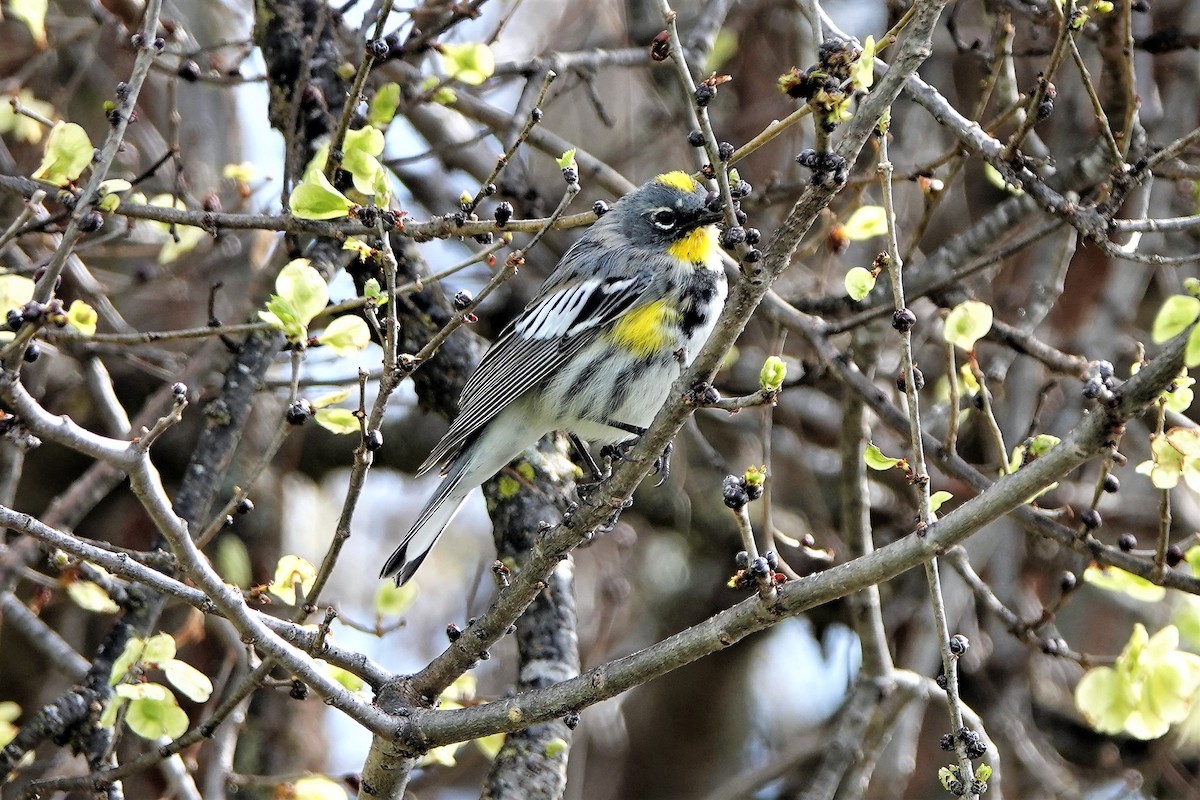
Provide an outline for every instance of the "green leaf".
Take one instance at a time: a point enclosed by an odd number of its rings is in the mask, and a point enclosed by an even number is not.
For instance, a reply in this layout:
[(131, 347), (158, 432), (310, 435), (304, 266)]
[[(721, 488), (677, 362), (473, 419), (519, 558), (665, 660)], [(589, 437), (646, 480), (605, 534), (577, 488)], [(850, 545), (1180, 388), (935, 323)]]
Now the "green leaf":
[(868, 205), (857, 208), (843, 226), (843, 232), (850, 240), (859, 241), (887, 234), (888, 228), (886, 211), (882, 206)]
[(997, 188), (1007, 191), (1011, 194), (1018, 196), (1024, 194), (1022, 189), (1007, 182), (1001, 173), (994, 167), (991, 164), (985, 163), (984, 168), (985, 179), (991, 184)]
[[(17, 114), (10, 102), (4, 101), (0, 103), (0, 134), (9, 134), (17, 141), (33, 144), (40, 142), (47, 128), (40, 122), (24, 114)], [(38, 99), (27, 89), (21, 89), (17, 94), (17, 101), (31, 112), (47, 119), (53, 119), (57, 112), (53, 105)]]
[(363, 296), (374, 301), (376, 306), (382, 306), (387, 303), (389, 299), (386, 293), (382, 291), (378, 280), (374, 278), (370, 278), (365, 283), (363, 292)]
[(289, 208), (294, 216), (302, 219), (323, 220), (335, 219), (347, 216), (355, 205), (331, 184), (320, 170), (310, 170), (305, 176), (302, 182), (294, 188), (289, 198)]
[(380, 184), (386, 188), (386, 173), (377, 158), (384, 150), (384, 137), (380, 130), (371, 126), (349, 131), (346, 136), (342, 168), (350, 173), (356, 190), (366, 195), (375, 195)]
[(294, 800), (347, 800), (347, 793), (341, 785), (324, 776), (314, 775), (301, 778), (292, 783), (291, 794), (277, 793), (280, 797), (286, 796)]
[(175, 739), (184, 734), (188, 727), (188, 716), (179, 706), (174, 696), (168, 693), (166, 697), (158, 700), (138, 699), (131, 701), (125, 718), (126, 723), (133, 732), (146, 739), (152, 740), (164, 737)]
[(435, 103), (443, 105), (451, 105), (457, 101), (457, 96), (455, 91), (449, 87), (438, 85), (442, 82), (435, 76), (429, 76), (421, 83), (421, 92), (428, 92), (435, 89), (431, 98)]
[(183, 661), (176, 659), (171, 659), (159, 664), (169, 682), (182, 694), (195, 702), (206, 702), (213, 693), (213, 685), (207, 676), (199, 670)]
[(346, 435), (360, 432), (361, 428), (358, 417), (351, 410), (340, 408), (318, 409), (314, 415), (315, 420), (320, 426), (333, 433), (341, 435)]
[(120, 697), (131, 700), (150, 700), (154, 701), (161, 700), (171, 696), (170, 692), (162, 685), (155, 683), (126, 683), (115, 687), (115, 693)]
[(787, 375), (787, 365), (782, 359), (776, 356), (770, 356), (764, 361), (759, 377), (760, 389), (765, 392), (776, 392), (780, 391)]
[(45, 24), (45, 19), (48, 7), (48, 0), (8, 0), (8, 12), (12, 17), (25, 23), (33, 37), (39, 49), (45, 47), (47, 43)]
[(18, 727), (12, 723), (21, 715), (21, 708), (17, 703), (10, 701), (0, 701), (0, 748), (7, 746), (15, 737), (19, 731)]
[(342, 390), (330, 394), (324, 395), (322, 397), (311, 400), (310, 404), (313, 409), (320, 409), (328, 407), (344, 401), (350, 396), (349, 390)]
[(571, 148), (561, 154), (561, 156), (556, 158), (556, 162), (560, 169), (565, 169), (577, 167), (575, 157), (577, 152), (576, 148)]
[(65, 186), (74, 181), (93, 160), (94, 150), (86, 131), (76, 123), (57, 122), (50, 132), (41, 164), (33, 174), (33, 178), (60, 186)]
[(1156, 344), (1161, 344), (1173, 338), (1186, 329), (1200, 316), (1200, 298), (1187, 295), (1173, 295), (1166, 300), (1156, 315), (1151, 328), (1151, 339)]
[(144, 640), (133, 636), (126, 644), (124, 649), (114, 662), (110, 675), (109, 686), (115, 686), (124, 679), (134, 665), (138, 663), (144, 648)]
[(483, 43), (465, 43), (461, 44), (442, 44), (439, 48), (446, 74), (453, 79), (468, 85), (480, 85), (493, 75), (495, 67), (494, 55), (489, 46)]
[(35, 282), (29, 278), (21, 275), (9, 274), (0, 275), (0, 315), (6, 314), (8, 310), (19, 308), (32, 300), (35, 288)]
[(968, 352), (973, 351), (976, 342), (992, 328), (993, 312), (989, 305), (980, 301), (970, 300), (960, 304), (950, 311), (945, 320), (944, 336), (946, 341)]
[(864, 43), (862, 51), (859, 57), (851, 66), (850, 72), (851, 84), (856, 91), (866, 91), (870, 89), (873, 83), (873, 77), (874, 59), (876, 51), (876, 44), (873, 36), (868, 35)]
[(186, 225), (177, 225), (175, 235), (164, 243), (156, 260), (161, 265), (171, 264), (179, 258), (195, 249), (198, 244), (208, 236), (207, 232), (200, 228)]
[(1166, 593), (1164, 588), (1136, 575), (1114, 567), (1102, 568), (1092, 564), (1084, 572), (1085, 582), (1102, 589), (1123, 594), (1137, 601), (1152, 603), (1162, 600)]
[(889, 457), (883, 454), (881, 450), (873, 443), (868, 443), (864, 450), (864, 460), (867, 466), (873, 470), (882, 471), (891, 469), (902, 463), (903, 459)]
[[(488, 761), (494, 760), (499, 753), (506, 738), (506, 734), (498, 733), (491, 735), (477, 738), (472, 741)], [(546, 754), (549, 759), (566, 748), (555, 746), (554, 742), (560, 742), (565, 745), (564, 741), (556, 738), (546, 744)]]
[(361, 678), (345, 669), (331, 664), (323, 660), (318, 659), (316, 663), (319, 669), (327, 676), (348, 690), (354, 692), (361, 691), (365, 688), (366, 684)]
[(110, 614), (119, 612), (120, 608), (98, 584), (90, 581), (76, 581), (66, 587), (67, 594), (76, 605), (89, 612)]
[(97, 329), (98, 314), (95, 309), (83, 301), (76, 299), (71, 304), (66, 313), (68, 323), (82, 334), (90, 336), (95, 334)]
[(284, 303), (295, 321), (306, 327), (311, 320), (326, 307), (328, 300), (328, 287), (325, 280), (308, 259), (300, 258), (290, 262), (282, 268), (274, 283), (278, 299)]
[(394, 118), (399, 106), (400, 96), (400, 87), (398, 83), (393, 82), (384, 85), (377, 90), (369, 105), (367, 117), (370, 125), (385, 129)]
[(361, 352), (370, 342), (370, 332), (368, 326), (362, 318), (350, 315), (346, 315), (337, 318), (331, 322), (319, 336), (320, 343), (329, 347), (340, 356), (349, 357)]
[(935, 492), (931, 494), (929, 503), (931, 512), (935, 513), (940, 509), (943, 504), (953, 498), (953, 494), (945, 490)]
[(244, 588), (249, 586), (252, 579), (252, 564), (245, 544), (239, 537), (232, 535), (224, 535), (217, 539), (215, 565), (218, 572), (227, 583)]
[(1027, 444), (1028, 452), (1034, 459), (1044, 455), (1061, 442), (1059, 437), (1049, 434), (1040, 434), (1031, 438)]
[(1185, 357), (1184, 362), (1186, 367), (1194, 367), (1200, 364), (1200, 325), (1193, 329), (1189, 335), (1185, 351)]
[(306, 594), (313, 586), (316, 576), (316, 569), (310, 562), (296, 555), (288, 554), (281, 557), (277, 563), (274, 579), (267, 589), (273, 594), (289, 604), (295, 601), (295, 583), (299, 582), (302, 594)]
[(164, 632), (149, 637), (145, 642), (140, 660), (151, 664), (160, 664), (175, 657), (177, 649), (175, 641), (171, 635)]
[(844, 282), (847, 293), (850, 298), (857, 302), (867, 297), (873, 289), (876, 283), (876, 274), (870, 270), (862, 267), (854, 267), (847, 271)]
[(414, 603), (419, 593), (417, 583), (410, 582), (402, 586), (397, 586), (391, 581), (386, 581), (381, 583), (376, 591), (374, 599), (374, 608), (378, 617), (394, 617), (403, 615)]
[(975, 775), (976, 780), (985, 782), (989, 780), (993, 774), (993, 770), (991, 766), (985, 763), (982, 763), (976, 768)]

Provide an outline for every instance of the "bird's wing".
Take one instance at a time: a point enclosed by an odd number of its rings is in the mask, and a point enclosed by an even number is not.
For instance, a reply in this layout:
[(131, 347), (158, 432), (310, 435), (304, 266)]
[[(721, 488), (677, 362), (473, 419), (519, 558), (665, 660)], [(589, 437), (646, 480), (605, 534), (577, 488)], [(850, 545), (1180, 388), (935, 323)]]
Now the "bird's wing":
[[(421, 467), (421, 471), (445, 464), (485, 425), (524, 392), (558, 370), (596, 337), (603, 328), (636, 305), (650, 282), (650, 275), (594, 276), (611, 272), (592, 260), (596, 268), (586, 275), (564, 269), (571, 265), (561, 264), (520, 316), (507, 326), (484, 356), (464, 388), (460, 400), (460, 412), (445, 435)], [(588, 254), (593, 259), (614, 258), (611, 252)]]

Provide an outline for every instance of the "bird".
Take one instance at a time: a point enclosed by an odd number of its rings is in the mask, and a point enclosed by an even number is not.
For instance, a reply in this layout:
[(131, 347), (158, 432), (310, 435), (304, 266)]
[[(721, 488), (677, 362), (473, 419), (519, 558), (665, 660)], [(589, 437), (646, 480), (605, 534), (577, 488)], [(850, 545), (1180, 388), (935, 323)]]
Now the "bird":
[(684, 171), (661, 173), (619, 199), (569, 248), (520, 315), (508, 324), (488, 349), (462, 390), (458, 415), (418, 471), (418, 476), (439, 467), (442, 479), (401, 542), (382, 567), (380, 578), (394, 577), (398, 586), (409, 582), (469, 493), (548, 433), (564, 430), (576, 437), (607, 445), (626, 444), (644, 433), (667, 398), (670, 386), (707, 340), (724, 305), (727, 289), (716, 224), (724, 217), (719, 196)]

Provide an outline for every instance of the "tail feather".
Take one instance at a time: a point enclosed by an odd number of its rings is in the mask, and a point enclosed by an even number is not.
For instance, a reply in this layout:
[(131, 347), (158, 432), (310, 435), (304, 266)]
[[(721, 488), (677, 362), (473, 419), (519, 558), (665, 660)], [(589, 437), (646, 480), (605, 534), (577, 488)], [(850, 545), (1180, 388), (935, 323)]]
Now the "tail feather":
[(412, 577), (470, 492), (475, 487), (475, 483), (462, 483), (469, 459), (460, 459), (451, 465), (446, 475), (400, 544), (387, 559), (380, 573), (381, 579), (394, 576), (398, 585), (403, 585)]

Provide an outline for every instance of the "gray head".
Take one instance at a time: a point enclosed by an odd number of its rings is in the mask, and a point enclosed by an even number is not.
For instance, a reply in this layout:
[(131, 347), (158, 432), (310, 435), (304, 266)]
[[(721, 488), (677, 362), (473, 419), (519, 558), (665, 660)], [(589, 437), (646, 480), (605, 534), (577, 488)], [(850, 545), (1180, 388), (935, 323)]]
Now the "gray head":
[(620, 230), (626, 240), (634, 245), (660, 252), (679, 242), (697, 229), (720, 221), (723, 217), (719, 198), (685, 172), (674, 171), (659, 175), (621, 198), (599, 224)]

